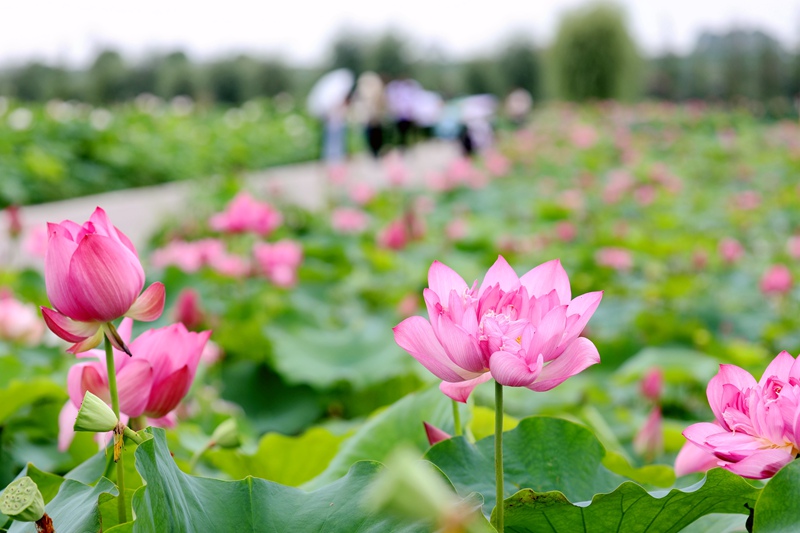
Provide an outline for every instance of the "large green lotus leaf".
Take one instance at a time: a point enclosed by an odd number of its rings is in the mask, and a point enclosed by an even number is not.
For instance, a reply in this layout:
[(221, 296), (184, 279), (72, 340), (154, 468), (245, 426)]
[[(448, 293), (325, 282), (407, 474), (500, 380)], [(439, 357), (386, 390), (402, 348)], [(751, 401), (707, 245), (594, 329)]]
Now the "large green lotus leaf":
[[(81, 533), (102, 531), (102, 521), (99, 506), (100, 495), (107, 494), (115, 495), (119, 493), (114, 484), (106, 478), (101, 478), (95, 486), (89, 486), (73, 480), (66, 480), (62, 483), (57, 496), (45, 506), (46, 513), (52, 518), (54, 530), (59, 533)], [(33, 523), (14, 522), (7, 533), (33, 533), (36, 529)]]
[[(503, 434), (505, 494), (511, 494), (523, 488), (530, 488), (542, 492), (559, 489), (575, 501), (589, 500), (595, 493), (611, 491), (625, 479), (608, 470), (602, 463), (605, 451), (594, 435), (583, 426), (561, 419), (545, 417), (529, 417), (522, 420), (516, 428)], [(426, 453), (425, 458), (437, 465), (451, 481), (461, 496), (478, 491), (484, 498), (484, 512), (488, 515), (495, 504), (494, 461), (494, 435), (472, 444), (462, 438), (454, 438), (439, 442)]]
[(781, 469), (765, 486), (755, 506), (754, 519), (754, 531), (760, 532), (796, 532), (800, 523), (800, 508), (797, 504), (800, 499), (800, 461), (795, 460)]
[(378, 515), (363, 508), (362, 503), (369, 486), (382, 466), (374, 462), (360, 462), (354, 465), (346, 476), (323, 488), (310, 492), (251, 477), (238, 481), (226, 481), (190, 476), (180, 471), (170, 454), (163, 429), (150, 429), (155, 437), (141, 444), (136, 453), (137, 467), (146, 485), (137, 490), (133, 499), (133, 508), (136, 514), (133, 531), (137, 533), (237, 531), (269, 532), (310, 531), (345, 532), (430, 531), (430, 523), (406, 523), (391, 517)]
[(317, 388), (327, 389), (342, 381), (348, 383), (355, 389), (361, 389), (412, 371), (413, 360), (394, 344), (391, 332), (393, 324), (377, 317), (359, 316), (348, 322), (346, 327), (337, 329), (310, 328), (299, 324), (282, 328), (268, 326), (267, 331), (273, 343), (274, 363), (280, 374), (290, 383), (305, 383)]
[(63, 387), (48, 379), (42, 378), (23, 381), (14, 380), (6, 388), (0, 389), (0, 425), (21, 408), (46, 399), (54, 400), (58, 400), (66, 398), (66, 394)]
[(675, 489), (648, 493), (640, 486), (632, 482), (625, 482), (609, 494), (598, 494), (589, 502), (573, 504), (560, 491), (536, 492), (530, 489), (524, 489), (505, 500), (505, 527), (507, 532), (528, 533), (537, 533), (577, 531), (604, 533), (610, 531), (626, 531), (644, 533), (678, 532), (699, 518), (711, 514), (748, 514), (748, 507), (754, 506), (760, 490), (754, 487), (738, 476), (722, 469), (713, 469), (698, 483), (685, 489)]
[(443, 395), (436, 386), (424, 391), (410, 394), (387, 408), (380, 411), (365, 422), (358, 431), (341, 445), (338, 452), (323, 473), (304, 485), (305, 489), (314, 489), (326, 485), (343, 476), (355, 462), (362, 460), (383, 461), (392, 450), (399, 445), (410, 445), (424, 451), (429, 446), (422, 422), (428, 422), (452, 434), (453, 428), (451, 400)]
[(319, 474), (327, 467), (345, 437), (335, 435), (323, 428), (315, 427), (298, 436), (288, 436), (277, 433), (270, 433), (262, 437), (255, 453), (251, 455), (238, 450), (215, 450), (207, 452), (206, 456), (217, 468), (235, 479), (240, 479), (249, 475), (266, 479), (290, 486), (298, 486)]

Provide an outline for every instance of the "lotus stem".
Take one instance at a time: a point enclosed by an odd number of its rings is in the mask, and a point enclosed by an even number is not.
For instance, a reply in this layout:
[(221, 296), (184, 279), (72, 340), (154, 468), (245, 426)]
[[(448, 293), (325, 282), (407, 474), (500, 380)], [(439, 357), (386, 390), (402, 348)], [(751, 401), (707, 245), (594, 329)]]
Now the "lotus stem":
[(454, 425), (454, 436), (462, 436), (462, 430), (460, 418), (460, 413), (458, 404), (455, 400), (451, 400), (452, 402), (453, 415)]
[(503, 387), (499, 382), (495, 381), (495, 466), (496, 488), (496, 504), (495, 527), (498, 533), (503, 533), (504, 529), (504, 480), (502, 440), (503, 434)]
[[(106, 335), (105, 340), (105, 350), (109, 390), (112, 405), (112, 409), (118, 420), (120, 416), (118, 392), (115, 371), (115, 365), (112, 344)], [(114, 432), (117, 479), (117, 486), (119, 491), (118, 502), (118, 519), (120, 524), (127, 522), (124, 486), (124, 477), (123, 456), (121, 453), (116, 458), (117, 443), (117, 439), (122, 439), (124, 435)]]

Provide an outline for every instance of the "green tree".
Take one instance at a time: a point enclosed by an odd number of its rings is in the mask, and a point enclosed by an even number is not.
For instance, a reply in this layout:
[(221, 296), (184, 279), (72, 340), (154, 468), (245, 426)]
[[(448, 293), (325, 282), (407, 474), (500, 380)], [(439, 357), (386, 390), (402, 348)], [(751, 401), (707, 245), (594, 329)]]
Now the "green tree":
[(95, 103), (108, 103), (122, 101), (132, 96), (128, 82), (128, 70), (121, 55), (116, 50), (103, 50), (98, 55), (88, 72), (89, 100)]
[(517, 88), (526, 89), (535, 98), (540, 97), (540, 64), (539, 53), (534, 43), (524, 37), (520, 36), (513, 39), (502, 49), (497, 59), (500, 72), (500, 89), (503, 95)]
[(412, 66), (406, 44), (407, 41), (397, 34), (392, 32), (388, 32), (377, 39), (370, 48), (370, 51), (367, 58), (367, 65), (369, 69), (390, 78), (395, 78), (405, 76), (412, 76)]
[(597, 3), (580, 8), (565, 15), (561, 22), (551, 53), (551, 82), (557, 95), (567, 100), (582, 101), (591, 99), (632, 98), (637, 93), (639, 82), (638, 58), (635, 46), (630, 36), (622, 13), (618, 7), (605, 3)]

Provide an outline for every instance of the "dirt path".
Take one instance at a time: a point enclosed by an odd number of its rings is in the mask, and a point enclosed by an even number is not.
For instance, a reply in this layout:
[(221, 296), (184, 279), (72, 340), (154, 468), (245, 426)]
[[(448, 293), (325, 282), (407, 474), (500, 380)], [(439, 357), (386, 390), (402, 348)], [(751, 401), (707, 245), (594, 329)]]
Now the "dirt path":
[[(189, 202), (199, 182), (186, 181), (105, 193), (22, 208), (23, 240), (37, 228), (44, 228), (47, 222), (59, 222), (68, 218), (78, 222), (85, 221), (97, 206), (103, 207), (108, 213), (115, 225), (129, 237), (137, 248), (143, 247), (149, 238), (169, 216), (189, 210)], [(317, 162), (313, 162), (267, 169), (246, 175), (248, 186), (262, 198), (269, 198), (269, 191), (278, 190), (285, 201), (313, 210), (325, 205), (330, 184), (324, 166)], [(428, 171), (443, 169), (458, 153), (457, 145), (437, 141), (416, 146), (408, 151), (403, 157), (411, 182), (420, 182)], [(348, 164), (348, 175), (351, 180), (362, 181), (380, 187), (384, 182), (380, 164), (363, 154), (354, 157)], [(0, 267), (9, 262), (14, 266), (40, 266), (42, 260), (22, 250), (9, 260), (10, 243), (6, 229), (7, 220), (0, 220)]]

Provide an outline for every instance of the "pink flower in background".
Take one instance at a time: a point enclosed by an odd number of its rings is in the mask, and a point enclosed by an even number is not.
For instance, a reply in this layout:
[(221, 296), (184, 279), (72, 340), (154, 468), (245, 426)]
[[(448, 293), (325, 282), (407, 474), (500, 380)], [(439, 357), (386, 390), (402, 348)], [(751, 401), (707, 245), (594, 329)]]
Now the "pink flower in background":
[(188, 330), (195, 330), (205, 322), (205, 314), (200, 305), (200, 298), (199, 294), (195, 289), (187, 287), (181, 290), (176, 299), (174, 310), (174, 317), (177, 322), (183, 323)]
[(419, 299), (418, 295), (413, 293), (409, 293), (403, 297), (400, 301), (397, 306), (397, 311), (399, 315), (404, 317), (408, 317), (412, 315), (418, 310), (419, 304)]
[(470, 159), (465, 157), (460, 157), (453, 160), (447, 167), (445, 171), (445, 175), (448, 183), (450, 184), (450, 188), (461, 185), (470, 184), (473, 180), (473, 176), (476, 171)]
[(771, 477), (783, 466), (794, 460), (800, 446), (800, 366), (791, 355), (783, 351), (770, 363), (758, 382), (746, 371), (734, 365), (722, 364), (718, 373), (709, 383), (707, 389), (708, 400), (716, 419), (713, 423), (702, 422), (689, 426), (683, 433), (688, 440), (676, 459), (675, 468), (677, 476), (720, 466), (744, 477), (759, 479)]
[[(151, 419), (161, 419), (169, 414), (189, 391), (202, 353), (210, 335), (210, 330), (199, 333), (190, 332), (181, 324), (174, 324), (167, 327), (148, 330), (128, 344), (131, 357), (118, 350), (114, 349), (114, 360), (121, 413), (131, 418), (145, 416)], [(71, 428), (75, 418), (67, 415), (77, 411), (87, 390), (110, 403), (105, 353), (98, 349), (79, 356), (90, 361), (77, 364), (70, 369), (67, 381), (67, 388), (70, 397), (59, 418), (60, 426), (59, 449), (66, 450), (72, 437)], [(133, 321), (126, 317), (119, 328), (119, 333), (124, 342), (129, 343)]]
[(252, 232), (262, 236), (267, 236), (282, 223), (282, 214), (266, 202), (256, 201), (248, 192), (240, 192), (228, 205), (224, 211), (211, 217), (208, 223), (213, 230), (228, 233), (237, 233)]
[(591, 341), (579, 336), (601, 300), (602, 292), (588, 293), (573, 299), (566, 273), (558, 260), (547, 262), (533, 269), (519, 278), (501, 255), (489, 270), (480, 286), (475, 282), (471, 287), (452, 269), (435, 260), (428, 272), (429, 287), (423, 291), (430, 322), (419, 316), (407, 318), (394, 328), (395, 341), (426, 368), (443, 381), (439, 388), (450, 397), (464, 403), (475, 386), (492, 378), (503, 385), (529, 388), (535, 391), (549, 390), (588, 367), (599, 362), (599, 355)]
[(736, 263), (744, 254), (744, 249), (737, 239), (726, 237), (720, 241), (718, 248), (719, 248), (719, 252), (724, 262), (730, 264)]
[(660, 406), (655, 406), (651, 411), (643, 426), (635, 436), (633, 440), (633, 448), (636, 453), (643, 456), (651, 460), (663, 452), (664, 445), (662, 415)]
[(487, 170), (493, 177), (501, 177), (507, 175), (511, 168), (511, 162), (502, 154), (495, 150), (490, 150), (485, 153), (484, 158), (484, 163)]
[(407, 231), (405, 221), (402, 219), (395, 219), (378, 234), (377, 241), (380, 247), (396, 250), (402, 250), (407, 244), (410, 238)]
[(585, 149), (591, 148), (596, 143), (598, 136), (596, 130), (591, 126), (582, 124), (578, 124), (572, 128), (570, 135), (570, 139), (573, 145), (578, 148)]
[(779, 264), (770, 267), (764, 274), (761, 279), (760, 286), (762, 293), (767, 294), (782, 294), (787, 293), (791, 290), (793, 283), (791, 272), (785, 265)]
[(461, 241), (467, 234), (468, 226), (466, 220), (462, 218), (457, 218), (450, 221), (445, 228), (445, 234), (448, 240), (453, 241)]
[(662, 392), (664, 379), (662, 370), (656, 367), (649, 370), (644, 377), (640, 385), (642, 394), (648, 399), (654, 402), (659, 401)]
[(570, 211), (582, 211), (585, 206), (585, 194), (579, 189), (574, 188), (565, 190), (559, 195), (559, 204)]
[(641, 206), (647, 206), (651, 204), (656, 200), (657, 192), (654, 186), (649, 184), (645, 184), (647, 185), (642, 185), (636, 188), (634, 192), (634, 198), (637, 203)]
[(350, 189), (350, 197), (352, 201), (359, 205), (364, 205), (370, 202), (375, 197), (376, 193), (375, 188), (366, 183), (357, 183)]
[(566, 221), (561, 221), (556, 224), (555, 229), (555, 233), (558, 239), (564, 242), (570, 242), (575, 239), (577, 234), (577, 230), (575, 226), (572, 222)]
[(796, 235), (789, 238), (787, 242), (787, 253), (794, 259), (800, 259), (800, 235)]
[(383, 162), (386, 176), (389, 183), (394, 186), (401, 186), (407, 182), (409, 178), (409, 172), (400, 152), (394, 151), (386, 155)]
[(747, 190), (733, 196), (733, 201), (736, 207), (740, 210), (746, 211), (758, 208), (761, 204), (761, 196), (757, 191), (751, 190)]
[(627, 272), (631, 270), (633, 266), (633, 258), (629, 250), (616, 247), (606, 247), (598, 250), (595, 255), (595, 260), (598, 266), (608, 267), (621, 272)]
[(45, 332), (45, 325), (40, 318), (34, 305), (24, 303), (14, 298), (10, 292), (3, 290), (0, 293), (0, 340), (9, 341), (30, 346), (34, 346), (40, 343)]
[(46, 255), (48, 240), (48, 232), (46, 227), (42, 226), (37, 226), (32, 228), (31, 228), (24, 240), (23, 244), (23, 248), (26, 254), (33, 257), (44, 259)]
[(281, 287), (291, 287), (297, 283), (297, 271), (303, 259), (303, 251), (300, 244), (291, 240), (286, 239), (273, 243), (258, 243), (253, 248), (253, 255), (262, 273), (274, 284)]
[(336, 208), (331, 215), (331, 223), (333, 228), (337, 233), (344, 234), (359, 234), (365, 231), (369, 223), (369, 216), (363, 211), (359, 209), (347, 208)]
[(347, 176), (348, 172), (347, 165), (342, 163), (335, 163), (333, 164), (329, 164), (326, 168), (327, 174), (329, 179), (332, 184), (341, 186), (345, 184), (347, 180)]
[(55, 310), (42, 306), (43, 316), (47, 325), (56, 335), (73, 344), (68, 351), (76, 353), (90, 349), (100, 344), (104, 331), (116, 348), (125, 349), (106, 324), (124, 316), (143, 321), (156, 320), (163, 311), (165, 295), (164, 285), (159, 282), (154, 283), (142, 294), (145, 276), (134, 246), (126, 236), (112, 225), (105, 212), (99, 206), (83, 226), (69, 220), (58, 224), (48, 223), (49, 240), (45, 262), (45, 281), (48, 296)]
[(239, 278), (249, 275), (251, 271), (251, 265), (248, 259), (234, 254), (230, 254), (226, 252), (222, 254), (213, 256), (208, 262), (209, 267), (216, 272), (224, 276)]
[(8, 235), (13, 239), (17, 239), (22, 232), (23, 227), (20, 212), (20, 207), (16, 205), (11, 205), (5, 209), (5, 213), (8, 220)]
[(618, 203), (630, 189), (632, 189), (636, 182), (629, 172), (625, 170), (615, 170), (609, 173), (608, 179), (602, 194), (603, 201), (608, 204)]

